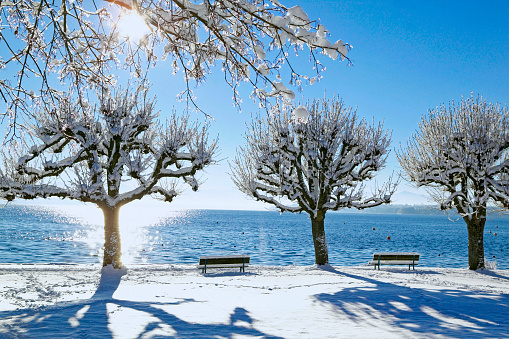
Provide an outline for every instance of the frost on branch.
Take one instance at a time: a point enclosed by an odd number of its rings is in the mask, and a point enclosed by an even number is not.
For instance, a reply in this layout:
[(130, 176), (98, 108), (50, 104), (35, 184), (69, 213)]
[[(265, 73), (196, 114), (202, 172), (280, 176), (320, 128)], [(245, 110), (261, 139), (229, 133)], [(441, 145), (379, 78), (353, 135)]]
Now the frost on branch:
[[(63, 83), (71, 83), (78, 93), (90, 88), (113, 85), (116, 80), (113, 75), (115, 69), (129, 69), (134, 78), (144, 81), (147, 65), (155, 66), (157, 61), (169, 58), (174, 72), (182, 72), (187, 84), (180, 96), (192, 101), (193, 97), (188, 81), (194, 80), (198, 83), (204, 81), (214, 65), (220, 65), (234, 94), (234, 104), (240, 105), (237, 88), (241, 82), (250, 82), (254, 87), (253, 96), (263, 101), (270, 95), (292, 99), (293, 92), (274, 80), (283, 64), (287, 64), (291, 72), (289, 83), (299, 86), (303, 82), (320, 80), (320, 72), (324, 69), (316, 55), (321, 53), (333, 58), (345, 59), (350, 46), (340, 40), (333, 43), (327, 39), (327, 29), (308, 17), (300, 6), (287, 8), (273, 0), (227, 0), (205, 1), (173, 0), (162, 1), (144, 0), (87, 1), (77, 0), (41, 1), (21, 0), (0, 3), (0, 12), (3, 28), (0, 32), (0, 68), (8, 67), (11, 72), (0, 80), (0, 93), (7, 106), (9, 115), (14, 118), (17, 111), (30, 112), (27, 102), (44, 100), (57, 106), (61, 99)], [(150, 28), (150, 32), (137, 41), (128, 41), (119, 30), (117, 14), (120, 9), (122, 16), (133, 12), (139, 14)], [(288, 56), (306, 45), (309, 52), (314, 74), (310, 75), (301, 74), (290, 64)]]
[(376, 189), (371, 196), (365, 196), (363, 182), (372, 178), (385, 164), (390, 138), (388, 131), (384, 130), (382, 124), (371, 126), (364, 120), (359, 120), (352, 109), (344, 106), (343, 102), (337, 99), (329, 101), (325, 100), (316, 100), (306, 108), (302, 107), (296, 109), (284, 108), (279, 112), (276, 106), (265, 118), (259, 117), (254, 119), (246, 136), (246, 145), (239, 150), (232, 167), (232, 178), (241, 191), (257, 200), (266, 202), (275, 206), (282, 212), (307, 212), (312, 220), (317, 264), (324, 264), (326, 253), (325, 233), (322, 229), (326, 211), (352, 207), (360, 209), (372, 207), (389, 202), (397, 183), (389, 182), (383, 187)]
[(120, 91), (111, 98), (108, 93), (99, 95), (98, 104), (88, 103), (83, 99), (77, 102), (63, 100), (57, 110), (45, 110), (38, 112), (36, 123), (33, 127), (33, 143), (28, 140), (26, 147), (10, 148), (8, 166), (5, 166), (1, 189), (2, 197), (10, 200), (13, 196), (28, 199), (57, 197), (93, 203), (103, 210), (105, 218), (105, 264), (120, 265), (120, 236), (118, 232), (118, 210), (125, 204), (148, 195), (152, 195), (170, 203), (179, 193), (177, 183), (180, 178), (194, 190), (198, 188), (196, 173), (212, 163), (217, 141), (209, 142), (207, 128), (191, 122), (187, 116), (180, 117), (173, 114), (164, 127), (157, 120), (154, 100), (149, 100), (144, 91), (133, 95)]
[(430, 111), (428, 116), (423, 116), (417, 133), (411, 137), (406, 149), (398, 152), (398, 158), (410, 181), (418, 187), (427, 187), (432, 196), (444, 210), (454, 208), (463, 218), (469, 229), (469, 265), (472, 270), (484, 266), (484, 250), (482, 244), (482, 233), (486, 219), (487, 205), (492, 202), (509, 211), (509, 110), (497, 104), (486, 103), (482, 97), (462, 99), (458, 105), (452, 103), (448, 106), (440, 106)]

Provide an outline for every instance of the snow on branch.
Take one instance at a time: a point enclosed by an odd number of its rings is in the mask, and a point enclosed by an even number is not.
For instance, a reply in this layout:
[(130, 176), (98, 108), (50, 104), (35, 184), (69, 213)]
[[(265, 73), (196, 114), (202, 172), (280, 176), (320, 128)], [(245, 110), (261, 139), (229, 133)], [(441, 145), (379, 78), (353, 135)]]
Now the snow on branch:
[(428, 116), (423, 116), (417, 133), (411, 137), (406, 149), (398, 151), (397, 156), (410, 181), (418, 187), (423, 186), (431, 188), (444, 193), (433, 195), (443, 209), (456, 208), (461, 215), (468, 218), (485, 210), (490, 200), (505, 209), (509, 209), (509, 110), (497, 104), (487, 103), (485, 99), (472, 97), (462, 99), (459, 104), (452, 103), (448, 106), (442, 105), (429, 112)]
[[(33, 128), (34, 145), (12, 148), (4, 154), (4, 167), (1, 190), (5, 199), (17, 197), (28, 199), (53, 196), (94, 203), (100, 206), (120, 207), (129, 202), (153, 194), (161, 196), (163, 200), (170, 201), (179, 194), (174, 181), (165, 184), (165, 180), (182, 179), (196, 191), (198, 183), (194, 177), (197, 172), (212, 163), (217, 144), (215, 140), (208, 142), (207, 125), (201, 127), (196, 123), (192, 123), (187, 116), (172, 115), (165, 129), (157, 120), (154, 101), (147, 98), (146, 92), (131, 94), (127, 91), (118, 90), (114, 95), (98, 94), (98, 103), (73, 102), (69, 99), (62, 102), (57, 110), (43, 110), (37, 113), (38, 118)], [(128, 184), (121, 186), (126, 180)]]
[[(65, 97), (68, 83), (76, 98), (93, 89), (115, 85), (117, 69), (130, 71), (132, 80), (145, 85), (148, 69), (169, 58), (173, 74), (181, 72), (187, 84), (178, 97), (194, 104), (194, 96), (189, 85), (190, 80), (202, 83), (215, 66), (220, 66), (233, 93), (233, 102), (240, 109), (241, 100), (237, 86), (248, 81), (254, 88), (252, 95), (263, 102), (274, 96), (289, 101), (295, 97), (295, 93), (279, 80), (281, 66), (286, 65), (290, 72), (289, 84), (300, 88), (303, 83), (311, 84), (321, 79), (321, 73), (325, 68), (318, 59), (319, 53), (334, 59), (349, 60), (347, 54), (351, 46), (341, 40), (329, 41), (327, 28), (310, 18), (300, 6), (286, 8), (275, 0), (225, 0), (203, 1), (175, 0), (158, 1), (150, 0), (117, 0), (95, 1), (74, 0), (44, 1), (20, 0), (0, 2), (0, 14), (4, 26), (0, 33), (0, 67), (9, 70), (0, 81), (0, 96), (6, 105), (6, 115), (10, 117), (15, 131), (18, 114), (31, 115), (33, 105), (52, 105), (56, 108)], [(138, 15), (144, 23), (147, 32), (137, 41), (122, 30), (119, 20), (131, 14)], [(307, 46), (313, 74), (302, 74), (290, 62), (289, 55)]]
[[(274, 205), (281, 211), (299, 212), (305, 211), (313, 217), (328, 210), (334, 210), (353, 207), (361, 209), (389, 203), (397, 183), (391, 181), (368, 197), (364, 196), (363, 182), (372, 178), (385, 164), (390, 138), (389, 132), (383, 129), (382, 124), (371, 126), (364, 120), (359, 121), (354, 111), (336, 98), (332, 100), (316, 100), (308, 106), (309, 116), (303, 121), (302, 106), (294, 111), (288, 108), (275, 107), (264, 117), (255, 117), (246, 136), (246, 145), (238, 150), (237, 155), (232, 165), (232, 179), (241, 191), (254, 198)], [(280, 201), (287, 201), (286, 205)]]

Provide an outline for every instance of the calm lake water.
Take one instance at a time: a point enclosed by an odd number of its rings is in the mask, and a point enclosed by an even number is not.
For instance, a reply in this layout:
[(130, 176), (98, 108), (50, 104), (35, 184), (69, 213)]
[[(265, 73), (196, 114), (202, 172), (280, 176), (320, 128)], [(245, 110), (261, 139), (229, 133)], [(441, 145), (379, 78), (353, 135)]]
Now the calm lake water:
[[(305, 214), (295, 214), (264, 211), (224, 211), (212, 210), (164, 211), (147, 208), (131, 208), (127, 205), (121, 216), (121, 228), (123, 260), (125, 264), (138, 263), (197, 263), (198, 257), (202, 255), (243, 253), (251, 255), (251, 263), (257, 265), (311, 265), (315, 262), (309, 217)], [(444, 216), (350, 214), (329, 212), (326, 217), (326, 233), (331, 265), (353, 266), (367, 264), (375, 251), (415, 251), (421, 254), (420, 266), (437, 267), (467, 267), (467, 234), (466, 225), (461, 219), (455, 222)], [(0, 263), (100, 263), (102, 259), (103, 231), (102, 216), (99, 210), (92, 207), (52, 207), (9, 205), (0, 209)], [(487, 260), (497, 262), (498, 269), (509, 269), (509, 218), (493, 217), (487, 222), (485, 232), (485, 255)]]

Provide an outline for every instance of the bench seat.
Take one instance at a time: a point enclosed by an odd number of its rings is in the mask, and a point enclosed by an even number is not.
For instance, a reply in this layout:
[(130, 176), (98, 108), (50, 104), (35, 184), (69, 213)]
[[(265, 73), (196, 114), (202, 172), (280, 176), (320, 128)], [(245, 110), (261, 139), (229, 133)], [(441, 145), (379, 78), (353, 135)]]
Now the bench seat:
[(202, 273), (206, 273), (207, 268), (229, 268), (236, 267), (240, 268), (241, 273), (245, 271), (245, 267), (248, 267), (250, 259), (250, 256), (246, 255), (222, 255), (218, 256), (203, 256), (199, 258), (199, 263), (197, 266), (198, 269), (202, 269)]
[[(409, 261), (391, 260), (380, 260), (380, 265), (418, 265), (418, 262)], [(369, 265), (378, 265), (378, 261), (374, 261), (374, 260), (369, 262)]]
[(369, 265), (373, 265), (380, 270), (380, 265), (407, 265), (415, 270), (415, 265), (418, 265), (419, 253), (411, 252), (388, 252), (384, 253), (373, 253), (373, 260), (369, 261)]

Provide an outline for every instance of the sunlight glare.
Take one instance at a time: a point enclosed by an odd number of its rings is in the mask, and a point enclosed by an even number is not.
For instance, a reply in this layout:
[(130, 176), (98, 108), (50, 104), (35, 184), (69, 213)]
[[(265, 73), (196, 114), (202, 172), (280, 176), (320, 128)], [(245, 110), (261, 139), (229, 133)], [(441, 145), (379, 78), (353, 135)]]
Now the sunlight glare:
[(133, 42), (138, 43), (142, 37), (146, 34), (151, 33), (149, 28), (141, 16), (138, 13), (132, 12), (131, 13), (122, 15), (120, 16), (119, 21), (117, 27), (121, 35), (126, 38)]
[[(144, 253), (151, 253), (155, 246), (161, 246), (162, 240), (162, 236), (159, 232), (158, 227), (175, 222), (186, 217), (189, 211), (177, 211), (169, 210), (164, 203), (149, 201), (145, 202), (135, 201), (120, 209), (120, 228), (122, 252), (122, 262), (126, 265), (137, 263), (145, 263), (149, 257)], [(75, 241), (85, 243), (90, 249), (89, 255), (97, 258), (97, 262), (102, 262), (104, 241), (104, 219), (102, 211), (97, 206), (90, 204), (75, 204), (71, 205), (64, 205), (52, 208), (70, 220), (81, 224), (82, 228), (74, 233), (71, 238)]]

